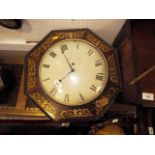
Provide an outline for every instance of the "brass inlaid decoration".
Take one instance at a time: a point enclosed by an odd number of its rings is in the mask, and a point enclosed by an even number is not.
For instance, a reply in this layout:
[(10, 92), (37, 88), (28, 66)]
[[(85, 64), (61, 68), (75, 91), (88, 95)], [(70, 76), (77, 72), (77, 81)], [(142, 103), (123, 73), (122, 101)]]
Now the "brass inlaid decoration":
[(52, 36), (54, 35), (51, 36), (45, 40), (45, 41), (42, 45), (35, 49), (33, 53), (31, 54), (31, 58), (32, 57), (36, 58), (40, 56), (40, 54), (44, 53), (46, 49), (47, 50), (50, 46), (50, 45), (58, 39), (58, 37), (56, 36)]
[(110, 72), (110, 80), (114, 83), (118, 84), (118, 80), (117, 75), (118, 77), (117, 72), (115, 61), (115, 58), (113, 54), (109, 56), (108, 59), (108, 63), (110, 64), (109, 68)]
[(61, 119), (74, 118), (79, 118), (92, 117), (93, 115), (90, 111), (89, 109), (72, 109), (74, 110), (69, 110), (63, 111), (61, 112), (60, 117)]
[(36, 64), (34, 60), (30, 59), (28, 59), (28, 74), (27, 72), (28, 76), (27, 75), (28, 80), (27, 78), (28, 84), (27, 82), (28, 91), (30, 91), (35, 88), (36, 84)]
[(106, 105), (110, 104), (109, 103), (109, 101), (108, 97), (102, 97), (102, 98), (96, 101), (95, 106), (96, 104), (96, 108), (95, 111), (96, 109), (96, 114), (97, 116), (101, 114)]
[(37, 103), (38, 103), (38, 105), (46, 111), (54, 116), (56, 114), (56, 110), (54, 106), (52, 106), (52, 104), (48, 102), (49, 101), (45, 99), (41, 94), (37, 93), (34, 93), (30, 94), (31, 98)]
[(81, 30), (77, 30), (79, 31), (74, 32), (76, 31), (72, 31), (68, 32), (70, 31), (63, 32), (59, 31), (54, 33), (56, 37), (57, 35), (59, 39), (67, 39), (78, 38), (76, 39), (80, 38), (79, 39), (83, 37), (85, 33), (85, 31)]
[(87, 39), (88, 41), (95, 45), (104, 52), (108, 52), (109, 51), (113, 49), (111, 48), (106, 44), (104, 43), (99, 39), (95, 36), (89, 33), (88, 32)]

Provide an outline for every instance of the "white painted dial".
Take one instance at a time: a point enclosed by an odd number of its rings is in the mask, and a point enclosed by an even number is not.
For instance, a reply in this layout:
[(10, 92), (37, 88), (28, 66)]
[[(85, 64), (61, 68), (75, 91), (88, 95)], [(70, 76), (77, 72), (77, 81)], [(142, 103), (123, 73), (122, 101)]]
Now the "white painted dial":
[(67, 39), (58, 42), (52, 46), (46, 51), (41, 60), (39, 68), (39, 78), (41, 86), (46, 94), (53, 100), (61, 104), (71, 106), (76, 106), (85, 104), (93, 100), (102, 93), (107, 83), (109, 74), (107, 61), (99, 49), (94, 46), (88, 42), (80, 39)]

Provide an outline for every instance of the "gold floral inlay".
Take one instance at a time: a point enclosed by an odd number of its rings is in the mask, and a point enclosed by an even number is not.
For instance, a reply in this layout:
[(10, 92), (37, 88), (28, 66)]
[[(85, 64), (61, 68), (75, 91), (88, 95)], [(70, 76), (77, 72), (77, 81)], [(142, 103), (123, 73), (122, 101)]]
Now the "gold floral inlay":
[(97, 100), (95, 104), (96, 108), (95, 107), (96, 113), (97, 117), (100, 113), (101, 115), (101, 113), (105, 107), (105, 106), (109, 104), (109, 98), (107, 97), (102, 97), (101, 99)]
[(78, 38), (82, 38), (84, 35), (85, 31), (79, 31), (81, 30), (77, 31), (75, 33), (75, 31), (61, 32), (55, 32), (54, 34), (60, 38), (58, 39), (65, 39)]
[(60, 113), (60, 117), (61, 119), (76, 118), (82, 118), (94, 116), (93, 115), (90, 111), (89, 109), (72, 109), (74, 110), (69, 110), (63, 111)]
[(110, 55), (108, 58), (109, 67), (110, 73), (110, 80), (114, 83), (118, 84), (118, 80), (117, 73), (115, 60), (114, 55)]
[(36, 84), (36, 65), (34, 60), (30, 59), (28, 59), (28, 68), (27, 79), (28, 77), (27, 81), (27, 85), (28, 91), (30, 91), (35, 88)]
[(53, 118), (54, 116), (56, 112), (56, 111), (55, 107), (50, 104), (52, 103), (47, 102), (49, 101), (45, 99), (42, 95), (37, 92), (35, 93), (30, 94), (30, 97), (43, 109), (50, 114), (52, 114)]
[(100, 49), (104, 52), (107, 52), (111, 50), (111, 47), (106, 44), (98, 38), (93, 35), (89, 33), (87, 35), (87, 40), (98, 47)]
[(53, 35), (51, 40), (51, 37), (50, 37), (43, 43), (41, 44), (43, 45), (38, 46), (33, 52), (33, 54), (32, 52), (30, 56), (34, 58), (37, 58), (38, 57), (47, 50), (50, 46), (50, 45), (54, 40), (53, 39)]

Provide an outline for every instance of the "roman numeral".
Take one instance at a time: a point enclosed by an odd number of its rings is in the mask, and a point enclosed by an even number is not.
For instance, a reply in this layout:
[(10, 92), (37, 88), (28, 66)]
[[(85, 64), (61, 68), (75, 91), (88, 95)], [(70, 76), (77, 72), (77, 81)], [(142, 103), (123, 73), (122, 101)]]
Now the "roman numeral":
[(53, 51), (48, 54), (54, 58), (56, 55), (56, 53), (54, 53)]
[(64, 100), (64, 102), (69, 102), (69, 96), (70, 95), (66, 94)]
[(95, 62), (95, 66), (97, 67), (101, 65), (102, 65), (102, 60), (100, 59)]
[(62, 45), (61, 45), (60, 49), (62, 50), (60, 51), (64, 53), (65, 50), (68, 50), (68, 48), (66, 44)]
[(55, 88), (53, 88), (50, 90), (50, 94), (54, 97), (57, 91)]
[(45, 79), (42, 81), (46, 81), (51, 79), (49, 78)]
[(81, 95), (83, 94), (79, 94), (79, 95), (83, 102), (85, 102), (85, 100), (83, 96)]
[(91, 49), (86, 53), (90, 56), (91, 56), (93, 52), (93, 50)]
[(93, 85), (89, 88), (92, 90), (96, 92), (97, 91), (97, 87), (94, 85)]
[(46, 68), (49, 68), (51, 66), (48, 64), (43, 64), (42, 66)]
[(104, 78), (104, 73), (97, 73), (96, 78), (96, 80), (98, 80), (102, 81)]

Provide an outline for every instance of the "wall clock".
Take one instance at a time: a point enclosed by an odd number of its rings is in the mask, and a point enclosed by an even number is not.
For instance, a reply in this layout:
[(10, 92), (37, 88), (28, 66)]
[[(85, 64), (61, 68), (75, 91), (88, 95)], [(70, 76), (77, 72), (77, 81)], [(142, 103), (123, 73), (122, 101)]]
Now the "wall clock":
[(27, 54), (26, 59), (26, 69), (25, 76), (26, 84), (25, 91), (28, 97), (32, 99), (51, 119), (58, 121), (82, 121), (95, 120), (100, 118), (104, 114), (115, 98), (121, 89), (121, 84), (120, 73), (117, 58), (116, 51), (108, 44), (89, 29), (75, 29), (71, 30), (56, 30), (51, 32), (35, 47)]

